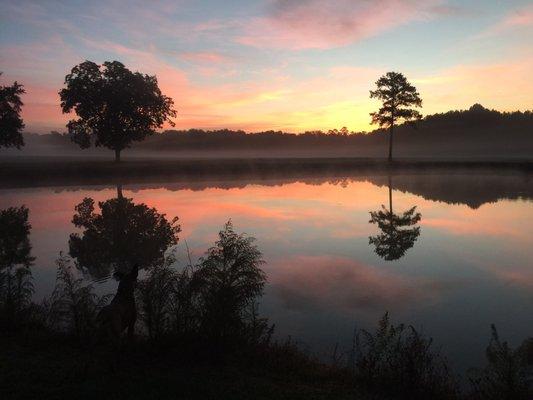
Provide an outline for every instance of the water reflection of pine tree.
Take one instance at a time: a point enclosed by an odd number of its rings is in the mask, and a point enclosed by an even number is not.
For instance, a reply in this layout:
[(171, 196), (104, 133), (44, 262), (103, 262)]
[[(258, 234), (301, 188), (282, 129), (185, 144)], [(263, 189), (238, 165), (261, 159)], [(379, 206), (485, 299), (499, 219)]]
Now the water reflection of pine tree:
[(416, 211), (416, 205), (404, 212), (396, 215), (393, 210), (393, 204), (391, 180), (391, 176), (388, 177), (389, 200), (389, 210), (382, 204), (382, 209), (370, 212), (371, 218), (368, 223), (377, 224), (382, 233), (369, 237), (369, 244), (374, 245), (376, 254), (388, 261), (396, 260), (404, 256), (407, 250), (412, 247), (420, 234), (420, 227), (415, 226), (421, 219), (421, 214)]

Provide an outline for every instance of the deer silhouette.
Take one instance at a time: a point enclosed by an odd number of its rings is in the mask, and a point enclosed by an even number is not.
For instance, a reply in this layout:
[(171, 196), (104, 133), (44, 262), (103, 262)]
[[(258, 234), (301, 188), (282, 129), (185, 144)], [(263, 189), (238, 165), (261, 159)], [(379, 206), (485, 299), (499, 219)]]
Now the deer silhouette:
[(119, 345), (123, 332), (127, 327), (128, 333), (128, 337), (131, 341), (133, 337), (135, 324), (137, 316), (136, 306), (134, 292), (138, 274), (138, 265), (135, 265), (127, 274), (115, 273), (119, 280), (119, 285), (116, 293), (110, 304), (102, 308), (97, 317), (102, 334), (115, 345)]

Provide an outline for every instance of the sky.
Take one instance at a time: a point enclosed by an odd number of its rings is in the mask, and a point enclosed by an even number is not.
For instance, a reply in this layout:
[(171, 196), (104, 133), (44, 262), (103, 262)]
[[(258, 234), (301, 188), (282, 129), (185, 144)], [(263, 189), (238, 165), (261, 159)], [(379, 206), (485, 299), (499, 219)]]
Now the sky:
[(369, 113), (380, 106), (368, 96), (379, 76), (388, 71), (401, 71), (418, 89), (422, 98), (424, 115), (456, 109), (465, 109), (476, 103), (502, 111), (533, 110), (533, 2), (524, 0), (495, 1), (487, 0), (457, 1), (447, 0), (253, 0), (211, 1), (192, 0), (132, 1), (24, 1), (0, 0), (0, 86), (16, 80), (25, 86), (23, 117), (28, 132), (46, 133), (52, 130), (65, 131), (65, 123), (76, 116), (61, 113), (58, 93), (72, 67), (85, 60), (97, 62), (119, 60), (132, 70), (156, 76), (163, 93), (173, 98), (178, 114), (174, 121), (177, 129), (200, 128), (209, 129), (226, 128), (256, 131), (273, 129), (291, 132), (347, 127), (355, 131), (371, 131)]

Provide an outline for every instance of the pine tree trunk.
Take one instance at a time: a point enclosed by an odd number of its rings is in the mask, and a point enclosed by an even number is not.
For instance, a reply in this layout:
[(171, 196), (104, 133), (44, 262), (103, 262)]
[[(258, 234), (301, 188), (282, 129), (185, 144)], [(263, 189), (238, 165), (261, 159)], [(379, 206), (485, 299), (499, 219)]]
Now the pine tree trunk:
[(393, 138), (394, 124), (392, 123), (390, 128), (389, 143), (389, 148), (388, 161), (391, 162), (392, 160), (392, 156)]
[(117, 162), (117, 163), (121, 161), (121, 157), (120, 156), (121, 150), (119, 149), (115, 149), (115, 162)]

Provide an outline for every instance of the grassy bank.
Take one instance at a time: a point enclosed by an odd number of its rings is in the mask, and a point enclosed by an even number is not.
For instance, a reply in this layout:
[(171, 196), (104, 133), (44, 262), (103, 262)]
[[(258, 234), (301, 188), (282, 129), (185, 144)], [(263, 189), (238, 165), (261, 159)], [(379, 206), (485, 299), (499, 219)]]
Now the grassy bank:
[(213, 361), (208, 354), (202, 354), (201, 349), (194, 354), (184, 348), (184, 343), (168, 343), (150, 344), (140, 339), (136, 344), (123, 348), (114, 361), (103, 347), (81, 347), (74, 341), (52, 335), (32, 335), (3, 338), (0, 354), (0, 391), (3, 399), (60, 399), (71, 398), (88, 399), (103, 398), (168, 399), (172, 398), (201, 399), (358, 399), (345, 371), (323, 365), (287, 347), (272, 347), (262, 352), (236, 354), (224, 360)]

